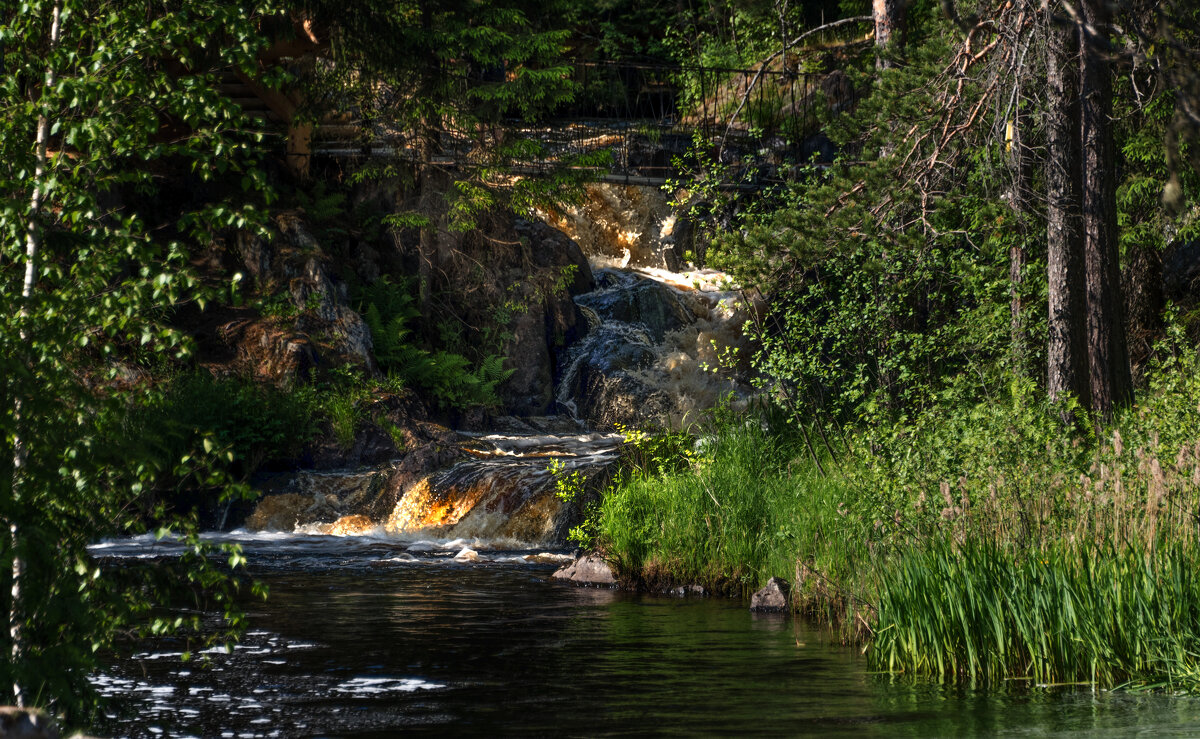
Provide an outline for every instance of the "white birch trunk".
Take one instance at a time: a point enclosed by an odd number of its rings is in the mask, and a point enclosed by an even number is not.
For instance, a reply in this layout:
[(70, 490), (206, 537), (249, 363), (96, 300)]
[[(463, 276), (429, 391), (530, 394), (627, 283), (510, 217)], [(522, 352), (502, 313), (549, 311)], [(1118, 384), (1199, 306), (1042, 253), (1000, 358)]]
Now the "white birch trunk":
[[(37, 271), (36, 263), (41, 240), (39, 220), (44, 198), (43, 184), (47, 168), (47, 149), (50, 127), (48, 106), (43, 102), (42, 110), (38, 118), (35, 143), (35, 168), (29, 214), (26, 230), (25, 255), (25, 268), (20, 315), (20, 335), (23, 342), (27, 339), (24, 322), (29, 316), (29, 302), (33, 294)], [(9, 622), (12, 665), (17, 666), (23, 651), (23, 628), (21, 608), (21, 591), (24, 572), (24, 562), (17, 552), (21, 536), (15, 516), (9, 526), (12, 565)], [(20, 436), (21, 414), (21, 399), (18, 394), (13, 406), (14, 436), (12, 501), (15, 509), (19, 498), (19, 477), (25, 464), (27, 452)], [(62, 0), (57, 0), (53, 3), (49, 42), (48, 57), (52, 55), (59, 42)], [(47, 65), (43, 101), (50, 94), (57, 80), (52, 61)], [(14, 679), (13, 690), (15, 705), (25, 707), (25, 698), (18, 680)]]

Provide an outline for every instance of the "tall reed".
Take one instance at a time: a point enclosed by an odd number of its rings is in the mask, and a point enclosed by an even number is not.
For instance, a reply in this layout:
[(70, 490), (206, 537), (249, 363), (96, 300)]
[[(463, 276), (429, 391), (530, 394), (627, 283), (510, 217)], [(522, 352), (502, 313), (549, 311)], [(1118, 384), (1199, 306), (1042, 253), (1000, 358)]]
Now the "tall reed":
[(1052, 545), (1043, 550), (1020, 550), (973, 539), (963, 543), (943, 538), (904, 554), (884, 567), (874, 638), (867, 651), (872, 665), (879, 669), (985, 682), (1020, 676), (1041, 683), (1082, 682), (1111, 686), (1131, 683), (1193, 690), (1200, 687), (1200, 575), (1195, 566), (1198, 552), (1195, 545), (1164, 541), (1153, 547), (1138, 538), (1121, 545), (1104, 542), (1082, 546), (1066, 543)]

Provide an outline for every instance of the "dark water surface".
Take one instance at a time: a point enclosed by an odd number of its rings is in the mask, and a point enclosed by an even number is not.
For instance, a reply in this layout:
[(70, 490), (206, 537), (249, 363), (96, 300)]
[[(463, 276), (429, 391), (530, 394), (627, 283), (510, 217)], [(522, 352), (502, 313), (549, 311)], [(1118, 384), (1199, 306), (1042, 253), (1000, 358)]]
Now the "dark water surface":
[[(722, 735), (807, 736), (1200, 736), (1200, 700), (1062, 688), (960, 689), (869, 674), (858, 652), (828, 645), (828, 636), (787, 618), (751, 616), (743, 603), (719, 599), (676, 599), (571, 587), (548, 581), (554, 565), (524, 563), (519, 553), (479, 551), (481, 562), (455, 562), (463, 542), (417, 545), (327, 537), (293, 537), (247, 544), (255, 574), (270, 586), (270, 600), (249, 604), (249, 634), (232, 652), (214, 651), (208, 668), (180, 660), (181, 644), (160, 641), (95, 678), (102, 691), (116, 699), (109, 723), (96, 729), (112, 736), (243, 737), (449, 735), (505, 736)], [(148, 556), (143, 546), (105, 552), (120, 557)]]

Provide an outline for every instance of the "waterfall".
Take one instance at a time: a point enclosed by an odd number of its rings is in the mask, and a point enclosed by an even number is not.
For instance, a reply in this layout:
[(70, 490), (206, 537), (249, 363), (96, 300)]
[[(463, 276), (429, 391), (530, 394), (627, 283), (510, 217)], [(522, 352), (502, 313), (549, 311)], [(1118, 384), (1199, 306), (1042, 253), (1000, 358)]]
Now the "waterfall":
[(563, 544), (569, 529), (581, 518), (586, 499), (564, 500), (557, 494), (551, 459), (561, 475), (578, 472), (593, 499), (612, 473), (624, 439), (617, 431), (621, 426), (688, 428), (709, 408), (727, 396), (744, 405), (755, 393), (745, 380), (752, 348), (742, 329), (754, 309), (722, 272), (685, 268), (678, 230), (680, 225), (662, 194), (650, 188), (591, 185), (584, 205), (545, 219), (579, 242), (593, 269), (597, 289), (574, 298), (588, 323), (588, 332), (559, 355), (555, 395), (562, 418), (509, 420), (520, 432), (456, 435), (460, 461), (414, 480), (396, 466), (337, 473), (297, 472), (279, 493), (264, 498), (245, 524), (252, 529), (344, 536), (376, 536), (409, 541), (466, 542), (461, 554), (470, 559), (474, 547), (525, 548)]

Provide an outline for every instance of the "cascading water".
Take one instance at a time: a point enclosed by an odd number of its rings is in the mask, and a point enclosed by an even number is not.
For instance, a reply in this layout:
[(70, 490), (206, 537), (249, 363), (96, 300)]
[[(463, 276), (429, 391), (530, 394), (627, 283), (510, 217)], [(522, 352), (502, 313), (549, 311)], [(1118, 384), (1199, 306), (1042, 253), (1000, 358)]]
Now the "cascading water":
[(477, 548), (523, 549), (561, 543), (578, 515), (579, 501), (565, 501), (556, 493), (555, 474), (579, 473), (583, 482), (602, 474), (617, 461), (623, 437), (618, 434), (583, 433), (565, 434), (463, 434), (457, 445), (468, 458), (404, 486), (397, 466), (362, 471), (329, 473), (299, 472), (290, 479), (282, 493), (265, 497), (245, 523), (250, 530), (341, 535), (366, 535), (410, 542), (469, 542)]
[(742, 330), (752, 311), (762, 310), (758, 298), (736, 291), (727, 276), (715, 270), (681, 270), (689, 227), (676, 216), (661, 191), (646, 187), (590, 184), (583, 204), (545, 217), (578, 242), (593, 267), (598, 289), (574, 299), (589, 320), (589, 333), (562, 356), (556, 398), (562, 408), (591, 427), (654, 425), (684, 429), (698, 420), (701, 413), (732, 393), (734, 403), (745, 403), (754, 393), (743, 381), (752, 347)]
[(456, 444), (463, 460), (415, 480), (399, 473), (396, 466), (344, 473), (298, 472), (278, 494), (264, 498), (245, 524), (252, 530), (383, 537), (398, 541), (469, 542), (463, 552), (481, 548), (517, 549), (561, 544), (581, 512), (579, 501), (565, 503), (556, 493), (550, 460), (556, 460), (561, 473), (579, 472), (585, 481), (604, 477), (618, 458), (623, 437), (611, 430), (648, 425), (684, 428), (698, 420), (700, 413), (731, 393), (737, 402), (746, 402), (752, 391), (739, 378), (751, 349), (741, 329), (748, 317), (745, 299), (721, 273), (709, 270), (680, 272), (675, 231), (678, 224), (662, 194), (654, 189), (593, 185), (585, 205), (548, 220), (578, 240), (593, 269), (597, 288), (574, 299), (588, 323), (588, 332), (560, 355), (555, 397), (565, 417), (528, 421), (522, 433), (459, 434)]

